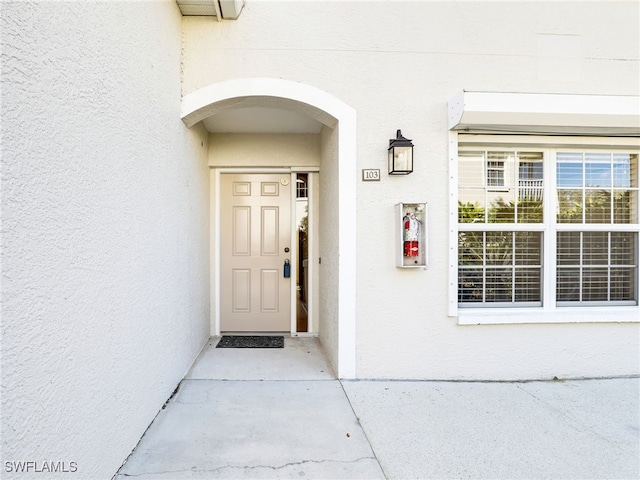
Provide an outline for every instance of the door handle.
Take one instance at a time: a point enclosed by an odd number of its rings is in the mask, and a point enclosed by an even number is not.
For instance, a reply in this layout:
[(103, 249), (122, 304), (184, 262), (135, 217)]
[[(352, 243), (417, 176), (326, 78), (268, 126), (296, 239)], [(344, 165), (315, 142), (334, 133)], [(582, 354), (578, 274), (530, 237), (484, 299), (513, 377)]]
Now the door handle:
[(283, 277), (286, 278), (290, 278), (290, 263), (289, 259), (285, 259), (283, 269)]

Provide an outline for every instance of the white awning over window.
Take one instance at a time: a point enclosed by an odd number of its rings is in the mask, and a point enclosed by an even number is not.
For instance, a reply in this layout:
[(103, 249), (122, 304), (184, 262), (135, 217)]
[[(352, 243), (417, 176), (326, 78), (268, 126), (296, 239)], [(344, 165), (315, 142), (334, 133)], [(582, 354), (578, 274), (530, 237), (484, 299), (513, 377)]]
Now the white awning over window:
[(449, 129), (459, 131), (498, 132), (603, 136), (640, 136), (640, 96), (620, 96), (508, 93), (470, 92), (464, 91), (449, 102)]

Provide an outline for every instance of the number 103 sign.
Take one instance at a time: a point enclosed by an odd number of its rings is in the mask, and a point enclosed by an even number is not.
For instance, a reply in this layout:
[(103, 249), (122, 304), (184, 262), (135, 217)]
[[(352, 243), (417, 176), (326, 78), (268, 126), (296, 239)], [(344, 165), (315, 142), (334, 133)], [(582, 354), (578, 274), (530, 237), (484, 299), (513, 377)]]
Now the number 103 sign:
[(378, 169), (362, 169), (362, 181), (380, 181), (380, 170)]

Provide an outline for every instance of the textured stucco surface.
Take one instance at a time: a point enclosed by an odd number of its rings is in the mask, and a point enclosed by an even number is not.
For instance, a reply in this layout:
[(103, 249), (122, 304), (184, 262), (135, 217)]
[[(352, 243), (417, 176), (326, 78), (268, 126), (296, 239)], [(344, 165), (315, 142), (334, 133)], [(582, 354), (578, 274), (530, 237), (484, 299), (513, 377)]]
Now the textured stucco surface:
[[(410, 177), (355, 184), (358, 204), (349, 220), (357, 224), (357, 281), (347, 287), (357, 299), (357, 376), (481, 379), (568, 377), (638, 374), (638, 324), (457, 326), (456, 319), (447, 317), (448, 193), (446, 102), (462, 90), (636, 95), (639, 77), (638, 4), (634, 2), (512, 2), (248, 2), (239, 21), (216, 22), (210, 18), (181, 18), (173, 0), (118, 2), (0, 2), (2, 94), (2, 477), (9, 478), (4, 462), (75, 462), (78, 478), (111, 478), (188, 368), (209, 335), (209, 207), (208, 136), (200, 124), (187, 131), (180, 119), (180, 96), (223, 80), (251, 77), (281, 78), (312, 85), (347, 103), (357, 111), (357, 168), (385, 168), (386, 141), (400, 128), (416, 145), (416, 170)], [(319, 138), (322, 272), (321, 335), (334, 368), (338, 357), (337, 333), (340, 302), (333, 289), (338, 280), (338, 195), (337, 130), (324, 129)], [(428, 201), (431, 268), (426, 271), (400, 271), (394, 267), (394, 203)], [(555, 72), (538, 57), (540, 34), (573, 36), (581, 56), (576, 71)]]
[[(108, 479), (115, 473), (193, 361), (208, 337), (208, 198), (207, 137), (200, 127), (188, 131), (180, 120), (182, 18), (174, 1), (154, 2), (1, 2), (2, 48), (2, 478), (12, 478), (4, 462), (57, 462), (76, 463), (74, 478)], [(45, 478), (32, 471), (16, 478)]]
[(218, 133), (210, 135), (209, 148), (209, 166), (217, 167), (319, 167), (319, 135), (313, 134), (224, 134)]
[(320, 208), (319, 217), (320, 228), (319, 237), (319, 289), (320, 297), (318, 302), (319, 306), (318, 331), (328, 358), (335, 372), (339, 372), (339, 334), (338, 330), (339, 306), (340, 300), (337, 287), (340, 281), (338, 273), (339, 263), (339, 248), (338, 241), (339, 229), (338, 220), (339, 210), (338, 167), (336, 161), (338, 154), (338, 132), (334, 129), (323, 127), (321, 134), (321, 169), (319, 187)]
[[(383, 177), (380, 182), (356, 182), (357, 212), (349, 212), (357, 226), (357, 278), (353, 289), (357, 299), (357, 375), (361, 378), (373, 377), (447, 379), (521, 379), (639, 374), (639, 324), (581, 324), (458, 326), (456, 318), (448, 317), (448, 215), (449, 195), (447, 103), (463, 90), (477, 91), (622, 95), (638, 95), (639, 71), (639, 4), (630, 2), (248, 2), (238, 22), (221, 22), (213, 27), (204, 19), (186, 17), (184, 36), (184, 91), (185, 95), (217, 82), (251, 77), (284, 78), (325, 90), (357, 111), (357, 169), (378, 168), (385, 172), (387, 142), (398, 128), (415, 143), (416, 171), (408, 177)], [(429, 206), (429, 270), (395, 269), (394, 205), (399, 202), (427, 202)], [(338, 212), (332, 198), (331, 163), (323, 163), (321, 170), (321, 206), (331, 209), (329, 215), (321, 214), (321, 232), (335, 232), (330, 217)], [(548, 57), (555, 52), (545, 46), (550, 38), (560, 43), (569, 35), (573, 57), (563, 62)], [(324, 250), (322, 267), (326, 286), (332, 283), (333, 259), (340, 252)], [(331, 298), (321, 313), (328, 322), (326, 330), (334, 328), (336, 298)], [(605, 25), (618, 25), (615, 29), (601, 28)], [(570, 71), (555, 65), (576, 67)]]

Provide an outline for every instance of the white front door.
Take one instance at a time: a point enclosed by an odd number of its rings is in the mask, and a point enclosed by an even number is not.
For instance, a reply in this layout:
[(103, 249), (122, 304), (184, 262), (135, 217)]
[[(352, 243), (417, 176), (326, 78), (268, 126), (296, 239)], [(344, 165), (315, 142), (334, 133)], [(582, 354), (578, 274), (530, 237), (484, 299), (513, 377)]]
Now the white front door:
[(243, 331), (260, 332), (291, 331), (291, 279), (284, 276), (285, 263), (291, 260), (290, 246), (291, 236), (291, 207), (290, 174), (275, 173), (271, 174), (221, 174), (221, 268), (220, 272), (221, 280), (221, 332)]

